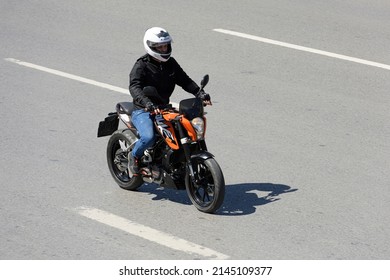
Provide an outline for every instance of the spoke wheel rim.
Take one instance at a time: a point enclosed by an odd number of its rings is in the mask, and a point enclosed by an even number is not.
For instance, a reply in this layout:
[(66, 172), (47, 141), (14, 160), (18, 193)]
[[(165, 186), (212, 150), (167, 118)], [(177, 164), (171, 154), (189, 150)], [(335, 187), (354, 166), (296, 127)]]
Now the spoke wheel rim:
[(116, 177), (120, 180), (124, 182), (129, 182), (131, 179), (131, 175), (129, 174), (128, 165), (128, 155), (131, 151), (128, 151), (129, 143), (125, 140), (119, 140), (116, 144), (112, 146), (111, 157), (112, 155), (113, 166), (113, 170)]
[(191, 190), (192, 196), (197, 203), (199, 205), (203, 207), (207, 207), (212, 204), (215, 198), (215, 186), (213, 177), (207, 166), (203, 162), (198, 162), (196, 166), (196, 170), (198, 179), (197, 185), (196, 187), (192, 181), (191, 184)]

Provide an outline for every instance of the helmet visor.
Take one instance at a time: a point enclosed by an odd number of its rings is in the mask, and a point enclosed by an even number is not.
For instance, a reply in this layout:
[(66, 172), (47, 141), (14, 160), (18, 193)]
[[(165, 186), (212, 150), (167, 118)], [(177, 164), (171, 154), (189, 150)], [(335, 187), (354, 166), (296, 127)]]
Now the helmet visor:
[(163, 42), (156, 43), (154, 42), (148, 41), (148, 46), (155, 52), (159, 54), (167, 54), (171, 52), (171, 43)]

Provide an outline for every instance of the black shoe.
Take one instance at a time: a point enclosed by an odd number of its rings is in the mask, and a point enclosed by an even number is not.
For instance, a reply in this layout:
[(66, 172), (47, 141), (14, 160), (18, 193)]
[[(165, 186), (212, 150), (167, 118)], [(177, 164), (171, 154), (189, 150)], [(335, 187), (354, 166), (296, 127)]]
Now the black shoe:
[(130, 172), (134, 175), (132, 176), (137, 176), (139, 173), (140, 168), (139, 165), (139, 159), (135, 157), (134, 157), (131, 155), (129, 155), (129, 168)]

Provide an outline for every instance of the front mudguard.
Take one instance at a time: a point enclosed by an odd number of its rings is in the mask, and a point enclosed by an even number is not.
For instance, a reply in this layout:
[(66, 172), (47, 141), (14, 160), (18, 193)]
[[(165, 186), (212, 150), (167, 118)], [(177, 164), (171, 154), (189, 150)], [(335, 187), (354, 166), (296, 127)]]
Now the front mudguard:
[(194, 164), (200, 161), (201, 162), (208, 160), (210, 158), (214, 158), (214, 156), (210, 153), (207, 151), (199, 151), (198, 153), (191, 155), (191, 159), (190, 162), (187, 163), (187, 175), (190, 177), (194, 184), (196, 184), (195, 182), (196, 178), (196, 174), (194, 170)]
[(191, 161), (198, 159), (206, 160), (210, 158), (214, 158), (214, 155), (207, 151), (201, 151), (195, 154), (191, 155)]
[(188, 166), (188, 173), (192, 179), (192, 180), (195, 184), (195, 181), (197, 176), (195, 171), (194, 170), (194, 164), (199, 161), (202, 162), (206, 161), (207, 159), (214, 158), (214, 157), (210, 152), (206, 151), (200, 151), (195, 154), (191, 155), (191, 162)]

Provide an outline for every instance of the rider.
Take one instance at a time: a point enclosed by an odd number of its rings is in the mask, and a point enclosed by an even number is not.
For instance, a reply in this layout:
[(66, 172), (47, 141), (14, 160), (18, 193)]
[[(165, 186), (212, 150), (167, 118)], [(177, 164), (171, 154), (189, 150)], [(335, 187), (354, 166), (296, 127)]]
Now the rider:
[[(169, 104), (169, 99), (174, 90), (175, 85), (179, 85), (186, 91), (202, 99), (207, 105), (211, 105), (210, 95), (204, 92), (203, 90), (199, 92), (200, 88), (184, 71), (173, 57), (171, 57), (172, 47), (171, 48), (172, 39), (168, 32), (164, 29), (159, 27), (152, 27), (146, 31), (143, 40), (144, 46), (147, 53), (136, 61), (130, 73), (130, 82), (129, 89), (130, 93), (133, 98), (134, 110), (132, 114), (132, 121), (140, 136), (140, 138), (136, 143), (129, 158), (129, 167), (132, 173), (136, 176), (139, 172), (139, 167), (140, 159), (143, 155), (145, 150), (154, 144), (154, 132), (153, 117), (149, 112), (159, 113), (158, 105), (165, 105)], [(147, 93), (151, 92), (157, 92), (157, 97)]]

